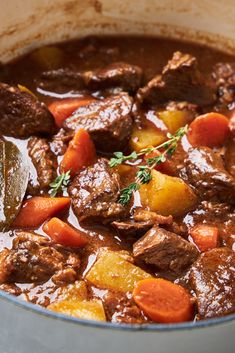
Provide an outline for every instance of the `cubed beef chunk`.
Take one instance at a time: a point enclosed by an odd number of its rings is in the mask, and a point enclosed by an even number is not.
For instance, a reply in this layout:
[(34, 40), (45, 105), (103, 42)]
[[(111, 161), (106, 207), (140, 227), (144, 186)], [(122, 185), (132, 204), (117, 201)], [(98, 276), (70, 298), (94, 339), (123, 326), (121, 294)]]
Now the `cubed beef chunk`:
[(24, 283), (45, 282), (51, 278), (54, 282), (60, 284), (74, 282), (77, 278), (77, 271), (80, 265), (80, 261), (77, 255), (66, 250), (59, 246), (51, 245), (47, 239), (41, 236), (35, 234), (23, 232), (19, 232), (17, 237), (13, 241), (13, 245), (11, 250), (7, 249), (3, 250), (0, 254), (0, 283), (8, 283), (15, 282)]
[(224, 106), (224, 107), (228, 106), (235, 101), (235, 63), (218, 63), (213, 67), (212, 77), (215, 82), (217, 90), (217, 97), (220, 108)]
[(133, 101), (129, 95), (125, 93), (121, 93), (121, 94), (97, 101), (81, 107), (76, 110), (72, 116), (65, 120), (63, 125), (64, 129), (70, 132), (83, 128), (89, 132), (96, 145), (97, 149), (107, 152), (108, 151), (120, 150), (126, 147), (132, 130), (132, 121), (131, 112)]
[(109, 65), (103, 68), (92, 71), (88, 71), (83, 73), (83, 77), (85, 84), (89, 89), (98, 90), (113, 87), (120, 87), (123, 91), (127, 91), (134, 92), (140, 87), (142, 79), (143, 73), (141, 68), (137, 66), (122, 62), (117, 62)]
[(143, 73), (141, 68), (137, 66), (122, 62), (115, 62), (103, 68), (88, 71), (80, 72), (66, 68), (67, 69), (61, 69), (49, 71), (42, 73), (39, 84), (40, 87), (44, 89), (49, 89), (55, 91), (62, 91), (66, 89), (75, 90), (87, 89), (96, 90), (100, 90), (110, 88), (120, 88), (125, 91), (135, 92), (140, 87), (142, 79)]
[[(235, 178), (235, 138), (231, 138), (226, 147), (225, 156), (225, 162), (226, 168), (231, 175)], [(235, 135), (235, 115), (233, 119), (234, 121), (234, 137)]]
[(54, 118), (47, 108), (45, 104), (41, 102), (31, 94), (16, 87), (10, 86), (0, 82), (0, 133), (9, 136), (23, 138), (39, 134), (53, 134), (55, 130)]
[(198, 69), (198, 64), (196, 58), (188, 54), (184, 54), (180, 52), (175, 52), (173, 57), (163, 69), (162, 74), (155, 77), (144, 87), (138, 90), (137, 98), (141, 103), (143, 102), (149, 104), (162, 104), (171, 101), (185, 101), (202, 106), (206, 106), (214, 103), (215, 99), (215, 90), (209, 82), (203, 78)]
[(36, 170), (37, 174), (37, 180), (38, 184), (31, 186), (42, 190), (48, 188), (50, 183), (54, 180), (56, 176), (57, 162), (55, 156), (50, 149), (49, 144), (46, 139), (36, 137), (32, 137), (28, 142), (28, 153)]
[(142, 235), (146, 233), (146, 232), (154, 225), (149, 222), (137, 222), (133, 220), (128, 220), (124, 221), (113, 221), (111, 224), (119, 233), (127, 235)]
[(190, 272), (190, 283), (197, 296), (198, 310), (200, 318), (207, 318), (225, 315), (230, 313), (235, 312), (235, 252), (227, 248), (217, 248), (202, 254), (193, 265)]
[(208, 199), (212, 201), (224, 201), (230, 203), (234, 203), (235, 199), (235, 180), (225, 169), (222, 157), (219, 153), (215, 152), (211, 149), (206, 147), (202, 147), (200, 148), (193, 148), (189, 149), (187, 158), (185, 159), (186, 173), (187, 177), (190, 184), (195, 187), (195, 190), (199, 195), (202, 199)]
[(163, 224), (166, 225), (171, 225), (173, 221), (172, 216), (163, 216), (151, 211), (140, 209), (136, 209), (133, 216), (133, 219), (131, 219), (123, 221), (116, 221), (112, 222), (112, 226), (120, 232), (120, 233), (134, 235), (142, 235), (146, 233), (149, 229), (153, 227), (153, 225)]
[(80, 221), (87, 219), (94, 218), (106, 222), (119, 218), (123, 215), (125, 209), (118, 201), (120, 193), (120, 184), (119, 175), (110, 168), (108, 160), (100, 158), (95, 164), (82, 170), (74, 179), (68, 189), (69, 195), (71, 198), (74, 211)]
[(128, 297), (125, 293), (115, 292), (109, 292), (103, 297), (103, 301), (107, 318), (110, 321), (114, 323), (140, 324), (147, 321), (145, 317), (141, 311), (135, 303), (133, 299), (128, 298)]
[(133, 245), (133, 253), (135, 258), (142, 260), (149, 264), (155, 265), (158, 269), (163, 271), (178, 275), (185, 270), (194, 262), (198, 255), (198, 252), (195, 246), (184, 239), (180, 236), (161, 228), (155, 226), (150, 230), (141, 238)]
[(37, 84), (42, 89), (61, 93), (65, 92), (69, 90), (79, 91), (84, 89), (84, 82), (81, 73), (70, 69), (68, 68), (59, 68), (61, 69), (51, 70), (43, 72)]
[(73, 132), (69, 133), (67, 132), (62, 128), (61, 128), (56, 135), (54, 135), (50, 143), (50, 148), (53, 153), (57, 156), (61, 156), (64, 155), (67, 149), (69, 143), (72, 139), (74, 135), (74, 133)]

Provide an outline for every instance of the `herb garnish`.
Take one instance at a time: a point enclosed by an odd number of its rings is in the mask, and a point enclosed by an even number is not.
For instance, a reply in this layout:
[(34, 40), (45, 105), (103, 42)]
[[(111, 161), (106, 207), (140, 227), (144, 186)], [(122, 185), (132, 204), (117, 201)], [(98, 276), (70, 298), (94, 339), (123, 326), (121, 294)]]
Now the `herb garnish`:
[(51, 183), (50, 184), (51, 189), (49, 192), (51, 197), (55, 197), (59, 191), (61, 191), (68, 186), (70, 179), (71, 175), (70, 174), (70, 170), (65, 173), (60, 174), (62, 175), (57, 176), (55, 180)]
[[(155, 147), (146, 148), (139, 151), (138, 153), (134, 151), (129, 155), (125, 156), (122, 152), (115, 152), (114, 157), (110, 160), (109, 164), (111, 168), (115, 167), (127, 161), (133, 161), (137, 159), (141, 156), (154, 152), (158, 151), (159, 153), (157, 156), (146, 158), (147, 165), (140, 165), (136, 174), (135, 181), (127, 186), (126, 188), (122, 189), (120, 194), (119, 203), (124, 206), (129, 203), (133, 193), (139, 189), (141, 184), (147, 184), (151, 181), (152, 177), (151, 172), (153, 168), (157, 165), (166, 162), (167, 158), (172, 156), (176, 149), (179, 142), (183, 136), (187, 133), (188, 129), (188, 125), (187, 125), (177, 130), (177, 132), (173, 135), (169, 133), (167, 134), (168, 140), (161, 144)], [(160, 150), (162, 151), (164, 148), (164, 152), (161, 153)]]

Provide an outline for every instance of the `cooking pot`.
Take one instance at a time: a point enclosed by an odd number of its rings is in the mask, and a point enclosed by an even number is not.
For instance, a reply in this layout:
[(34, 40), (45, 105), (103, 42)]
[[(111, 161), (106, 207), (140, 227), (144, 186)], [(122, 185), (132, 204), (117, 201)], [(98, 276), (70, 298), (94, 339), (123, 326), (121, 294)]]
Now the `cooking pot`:
[[(116, 0), (42, 0), (38, 1), (26, 0), (1, 1), (0, 22), (0, 61), (6, 62), (43, 44), (84, 36), (90, 34), (136, 34), (168, 36), (202, 43), (231, 52), (235, 52), (235, 11), (234, 0), (199, 0), (195, 1), (183, 0), (179, 1), (169, 0), (130, 0), (126, 1)], [(209, 353), (234, 352), (235, 336), (235, 315), (209, 320), (179, 324), (165, 325), (120, 325), (81, 320), (50, 312), (45, 309), (22, 301), (1, 291), (0, 296), (1, 330), (0, 337), (0, 353), (101, 353), (105, 352), (118, 353), (172, 353)]]

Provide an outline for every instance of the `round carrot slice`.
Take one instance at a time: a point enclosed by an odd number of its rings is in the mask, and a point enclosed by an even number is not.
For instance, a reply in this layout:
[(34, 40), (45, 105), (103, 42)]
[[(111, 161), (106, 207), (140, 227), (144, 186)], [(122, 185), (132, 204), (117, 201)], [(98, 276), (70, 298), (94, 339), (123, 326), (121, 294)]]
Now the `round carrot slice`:
[(194, 310), (193, 306), (193, 302), (192, 298), (186, 289), (167, 280), (163, 279), (157, 279), (151, 278), (137, 282), (133, 292), (133, 297), (138, 306), (142, 309), (145, 314), (155, 322), (162, 323), (174, 323), (188, 321), (192, 319)]
[(188, 139), (192, 146), (196, 147), (199, 146), (215, 147), (220, 146), (225, 142), (229, 134), (229, 119), (225, 116), (221, 114), (212, 112), (213, 113), (208, 113), (197, 117), (190, 125), (188, 135)]

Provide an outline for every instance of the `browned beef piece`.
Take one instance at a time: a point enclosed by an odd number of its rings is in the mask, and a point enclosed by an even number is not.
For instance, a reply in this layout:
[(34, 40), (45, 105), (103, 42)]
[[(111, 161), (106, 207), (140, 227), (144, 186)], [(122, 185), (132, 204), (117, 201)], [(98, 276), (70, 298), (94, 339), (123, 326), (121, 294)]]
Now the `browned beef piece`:
[(69, 195), (71, 198), (74, 211), (79, 220), (80, 221), (94, 218), (100, 221), (107, 222), (121, 217), (124, 213), (125, 209), (118, 201), (120, 193), (120, 180), (119, 175), (110, 168), (107, 160), (101, 157), (95, 164), (82, 170), (74, 179), (68, 189)]
[(140, 209), (138, 209), (134, 211), (133, 219), (124, 221), (116, 221), (112, 222), (112, 226), (116, 229), (121, 233), (138, 235), (142, 235), (148, 231), (154, 225), (162, 224), (167, 225), (171, 225), (173, 221), (172, 216), (163, 216), (151, 211)]
[(120, 87), (123, 91), (127, 91), (134, 92), (140, 87), (142, 79), (143, 73), (141, 68), (137, 66), (122, 62), (117, 62), (109, 65), (101, 69), (96, 69), (98, 70), (84, 72), (82, 75), (86, 86), (90, 89), (94, 90), (98, 90), (113, 87)]
[(87, 89), (96, 90), (119, 87), (124, 91), (134, 92), (140, 87), (142, 79), (143, 73), (140, 67), (122, 62), (115, 62), (103, 68), (81, 72), (69, 69), (61, 69), (44, 72), (40, 79), (39, 86), (44, 89), (59, 91), (66, 89), (75, 90)]
[(49, 144), (46, 139), (36, 137), (32, 137), (28, 142), (28, 153), (36, 170), (37, 174), (38, 187), (37, 188), (42, 190), (48, 188), (50, 183), (54, 180), (56, 176), (57, 162), (55, 156), (50, 149)]
[(122, 234), (129, 235), (142, 235), (148, 231), (154, 225), (149, 222), (137, 222), (133, 220), (127, 220), (125, 221), (113, 221), (111, 225)]
[(143, 314), (133, 300), (134, 299), (129, 299), (125, 293), (115, 292), (109, 292), (104, 296), (103, 301), (104, 305), (106, 314), (109, 321), (119, 323), (127, 323), (131, 324), (138, 323), (143, 323), (147, 321)]
[(22, 283), (45, 282), (51, 278), (56, 284), (74, 282), (77, 278), (77, 270), (80, 265), (80, 261), (77, 255), (66, 250), (59, 246), (51, 245), (47, 239), (41, 236), (25, 232), (19, 232), (17, 237), (13, 240), (13, 245), (11, 250), (7, 249), (3, 250), (0, 254), (0, 283), (5, 283), (18, 282)]
[(135, 221), (142, 222), (148, 222), (152, 224), (161, 224), (168, 225), (172, 224), (173, 220), (172, 216), (164, 216), (148, 210), (142, 209), (135, 209), (133, 217)]
[(70, 90), (78, 90), (85, 89), (84, 81), (80, 72), (75, 71), (67, 68), (62, 68), (60, 69), (47, 71), (43, 72), (40, 78), (38, 83), (37, 83), (40, 88), (57, 92), (62, 92)]
[(188, 155), (185, 161), (186, 169), (186, 173), (189, 183), (194, 186), (196, 191), (202, 199), (207, 199), (213, 201), (224, 201), (230, 203), (234, 203), (235, 199), (235, 180), (225, 169), (223, 161), (221, 155), (206, 147), (199, 148), (192, 148), (188, 151)]
[(201, 254), (197, 261), (194, 263), (190, 272), (190, 283), (197, 296), (198, 310), (200, 318), (207, 318), (226, 315), (235, 311), (235, 252), (227, 248), (217, 248)]
[(218, 101), (220, 106), (226, 106), (234, 102), (235, 100), (235, 63), (219, 63), (214, 66), (213, 70), (212, 77), (215, 82), (217, 89), (217, 95)]
[(64, 155), (68, 146), (68, 144), (73, 137), (74, 133), (73, 132), (71, 133), (66, 132), (65, 130), (61, 128), (56, 135), (54, 135), (51, 142), (50, 143), (50, 147), (52, 151), (56, 156), (60, 156)]
[[(231, 175), (235, 178), (235, 138), (231, 138), (226, 147), (225, 156), (225, 164), (226, 168)], [(235, 115), (234, 118), (234, 125), (233, 129), (234, 129), (233, 135), (235, 136)]]
[(133, 253), (135, 258), (145, 261), (148, 264), (154, 265), (160, 270), (174, 274), (179, 275), (191, 265), (196, 259), (198, 255), (198, 252), (195, 246), (179, 236), (162, 228), (155, 226), (150, 230), (140, 239), (133, 245)]
[(215, 99), (215, 91), (211, 84), (206, 80), (202, 76), (198, 69), (198, 64), (196, 58), (188, 54), (184, 54), (180, 52), (175, 52), (172, 58), (164, 68), (161, 75), (155, 77), (144, 87), (138, 90), (137, 98), (140, 103), (155, 104), (162, 104), (171, 101), (185, 101), (202, 106), (206, 106), (214, 103)]
[(70, 132), (83, 128), (89, 132), (97, 148), (102, 151), (114, 151), (122, 149), (126, 147), (132, 130), (132, 121), (131, 112), (133, 101), (129, 95), (125, 93), (121, 93), (121, 94), (91, 103), (76, 110), (72, 116), (65, 120), (63, 125), (64, 129)]
[(45, 104), (40, 101), (30, 93), (23, 91), (16, 87), (10, 86), (0, 82), (0, 134), (21, 138), (28, 137), (32, 135), (43, 134), (53, 134), (55, 130), (54, 118), (47, 108)]

